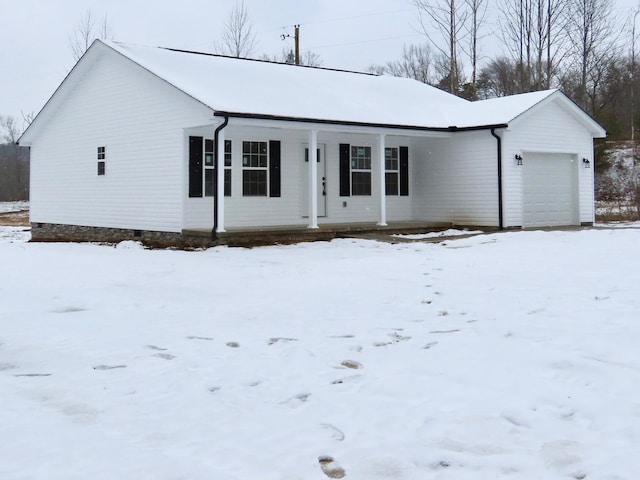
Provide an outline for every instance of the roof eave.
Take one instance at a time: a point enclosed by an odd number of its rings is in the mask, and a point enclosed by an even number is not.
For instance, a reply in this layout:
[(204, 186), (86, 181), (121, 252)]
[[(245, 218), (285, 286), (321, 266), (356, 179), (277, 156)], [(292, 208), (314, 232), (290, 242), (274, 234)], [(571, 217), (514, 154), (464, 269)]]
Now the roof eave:
[(454, 126), (441, 127), (412, 125), (392, 124), (328, 119), (288, 116), (268, 114), (243, 112), (215, 111), (213, 116), (222, 117), (261, 120), (265, 120), (289, 122), (308, 124), (343, 126), (386, 129), (397, 130), (409, 130), (427, 132), (437, 132), (448, 133), (469, 131), (486, 130), (501, 128), (507, 128), (509, 124), (495, 124), (471, 126), (462, 127)]

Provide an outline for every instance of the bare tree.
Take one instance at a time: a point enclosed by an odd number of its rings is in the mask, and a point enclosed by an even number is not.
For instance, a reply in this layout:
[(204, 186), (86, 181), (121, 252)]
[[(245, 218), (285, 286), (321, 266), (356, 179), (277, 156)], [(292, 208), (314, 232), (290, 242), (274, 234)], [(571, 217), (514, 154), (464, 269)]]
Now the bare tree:
[(479, 98), (484, 99), (505, 96), (520, 93), (519, 84), (519, 77), (520, 71), (517, 62), (507, 57), (498, 57), (488, 62), (480, 71), (477, 84), (477, 91)]
[(466, 28), (468, 39), (468, 56), (471, 63), (472, 72), (471, 81), (472, 96), (476, 96), (477, 73), (479, 57), (479, 42), (482, 36), (481, 32), (486, 16), (488, 4), (488, 0), (465, 0), (466, 5), (469, 13), (469, 17)]
[(20, 147), (17, 143), (21, 133), (14, 116), (0, 116), (0, 201), (9, 201), (24, 200), (28, 199), (29, 175), (29, 149), (25, 147)]
[(400, 60), (390, 61), (383, 65), (372, 65), (368, 67), (369, 72), (380, 75), (387, 74), (392, 76), (410, 78), (428, 84), (434, 83), (435, 79), (434, 57), (431, 49), (428, 44), (419, 45), (413, 44), (408, 45), (404, 44), (402, 55)]
[(2, 140), (2, 143), (16, 144), (21, 135), (21, 131), (17, 125), (16, 117), (10, 116), (0, 116), (0, 140)]
[(248, 12), (243, 0), (239, 1), (241, 2), (236, 3), (224, 24), (221, 41), (215, 45), (216, 50), (223, 54), (240, 58), (247, 58), (252, 54), (255, 48), (256, 39)]
[(32, 111), (30, 112), (25, 113), (24, 111), (21, 111), (21, 115), (23, 120), (23, 130), (27, 130), (26, 129), (33, 121), (35, 119), (36, 113)]
[[(292, 49), (283, 48), (280, 55), (273, 55), (265, 54), (260, 58), (263, 60), (280, 63), (295, 64), (295, 54)], [(300, 65), (314, 67), (319, 67), (323, 65), (323, 62), (319, 54), (311, 51), (305, 51), (301, 56)]]
[(619, 22), (615, 19), (613, 8), (614, 4), (608, 0), (569, 0), (569, 8), (566, 16), (567, 22), (567, 34), (573, 47), (571, 53), (573, 82), (574, 98), (580, 106), (592, 114), (596, 112), (597, 97), (601, 89), (602, 83), (609, 68), (616, 63), (616, 58), (619, 52), (618, 41), (623, 32), (618, 26)]
[(309, 66), (314, 67), (319, 67), (323, 65), (323, 62), (319, 54), (308, 50), (302, 54), (301, 59), (301, 65)]
[(566, 15), (569, 0), (501, 0), (499, 4), (500, 18), (499, 17), (500, 34), (507, 50), (518, 66), (519, 90), (523, 92), (545, 88), (550, 88), (552, 80), (561, 61), (566, 55), (566, 31), (565, 27)]
[(94, 39), (98, 38), (107, 40), (111, 40), (113, 36), (112, 28), (108, 19), (107, 13), (104, 14), (98, 25), (95, 25), (97, 21), (91, 10), (87, 10), (81, 18), (76, 29), (69, 38), (69, 45), (75, 60), (79, 60), (89, 47)]
[[(419, 20), (422, 31), (432, 44), (441, 54), (447, 65), (447, 90), (451, 93), (458, 93), (461, 82), (460, 76), (461, 68), (459, 57), (460, 43), (463, 37), (465, 23), (467, 19), (467, 13), (464, 8), (464, 0), (413, 0), (414, 5), (418, 8)], [(434, 30), (438, 33), (440, 38), (434, 36)]]

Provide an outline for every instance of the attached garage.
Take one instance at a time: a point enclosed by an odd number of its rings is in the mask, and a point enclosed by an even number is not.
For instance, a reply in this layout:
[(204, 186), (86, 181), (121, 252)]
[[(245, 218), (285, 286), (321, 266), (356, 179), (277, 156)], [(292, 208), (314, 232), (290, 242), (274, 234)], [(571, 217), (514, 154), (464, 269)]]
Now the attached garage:
[(577, 168), (577, 156), (566, 154), (540, 153), (528, 153), (523, 156), (522, 174), (523, 178), (523, 228), (571, 225), (579, 224)]

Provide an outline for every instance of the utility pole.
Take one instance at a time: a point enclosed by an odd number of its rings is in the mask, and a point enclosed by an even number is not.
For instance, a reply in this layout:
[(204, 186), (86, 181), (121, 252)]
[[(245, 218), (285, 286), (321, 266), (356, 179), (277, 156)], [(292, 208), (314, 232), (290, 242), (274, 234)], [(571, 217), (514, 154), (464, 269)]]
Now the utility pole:
[(300, 56), (299, 45), (300, 41), (299, 30), (300, 25), (295, 25), (295, 63), (296, 65), (300, 65)]
[[(300, 41), (300, 24), (294, 25), (295, 31), (294, 35), (295, 43), (295, 58), (294, 56), (295, 65), (300, 65), (300, 47), (299, 49)], [(292, 36), (289, 34), (282, 34), (280, 39), (284, 40)]]
[(640, 12), (637, 8), (633, 16), (632, 34), (631, 43), (631, 93), (630, 97), (631, 103), (631, 139), (633, 147), (634, 163), (635, 165), (635, 124), (634, 120), (635, 114), (635, 107), (634, 88), (636, 77), (636, 18)]

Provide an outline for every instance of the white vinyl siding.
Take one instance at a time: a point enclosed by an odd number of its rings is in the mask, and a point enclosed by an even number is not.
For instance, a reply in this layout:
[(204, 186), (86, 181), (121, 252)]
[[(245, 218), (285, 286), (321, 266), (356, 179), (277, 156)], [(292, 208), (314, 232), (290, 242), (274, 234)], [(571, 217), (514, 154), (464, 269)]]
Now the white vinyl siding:
[[(523, 199), (524, 195), (523, 187), (524, 183), (523, 172), (528, 156), (537, 154), (560, 155), (572, 155), (577, 163), (574, 170), (575, 180), (575, 196), (577, 215), (570, 224), (594, 222), (594, 168), (584, 168), (581, 158), (588, 158), (593, 166), (593, 140), (590, 134), (578, 120), (556, 101), (552, 101), (530, 112), (513, 123), (507, 131), (502, 133), (503, 139), (503, 171), (505, 226), (523, 226), (525, 222), (523, 217), (524, 209)], [(523, 165), (519, 167), (514, 159), (516, 154), (523, 155)]]
[[(182, 228), (185, 150), (183, 127), (189, 124), (203, 124), (211, 118), (212, 111), (106, 47), (100, 58), (78, 79), (69, 78), (67, 82), (75, 82), (74, 88), (61, 89), (57, 110), (49, 118), (46, 126), (33, 142), (31, 150), (31, 220), (35, 222), (179, 232)], [(107, 145), (106, 176), (96, 176), (96, 147)]]
[(414, 219), (432, 222), (444, 222), (456, 225), (498, 226), (497, 159), (496, 140), (487, 129), (482, 131), (457, 133), (447, 138), (421, 140), (416, 142), (415, 150), (417, 169), (415, 175), (419, 178), (414, 205)]

